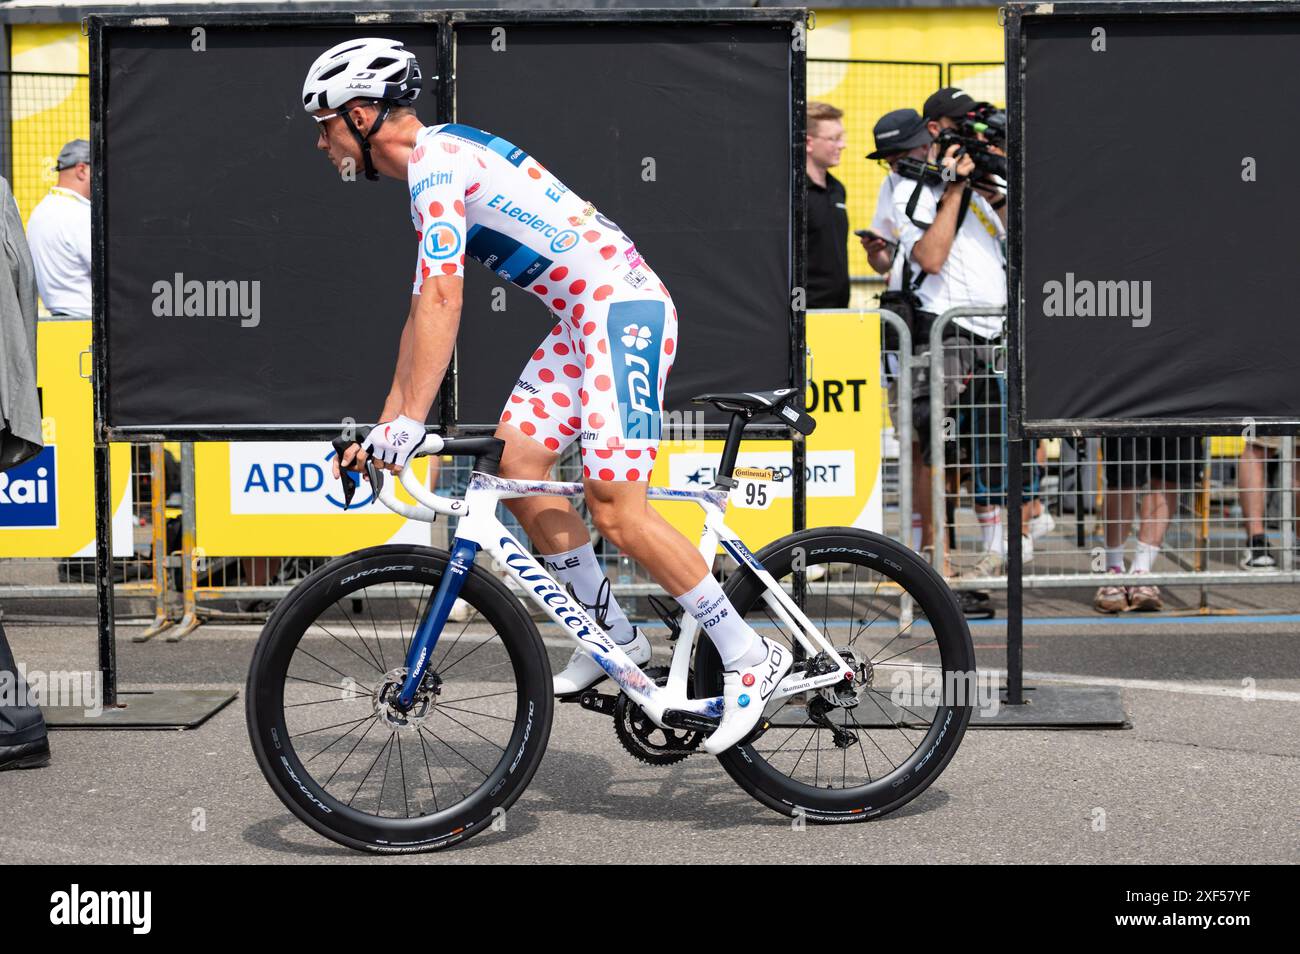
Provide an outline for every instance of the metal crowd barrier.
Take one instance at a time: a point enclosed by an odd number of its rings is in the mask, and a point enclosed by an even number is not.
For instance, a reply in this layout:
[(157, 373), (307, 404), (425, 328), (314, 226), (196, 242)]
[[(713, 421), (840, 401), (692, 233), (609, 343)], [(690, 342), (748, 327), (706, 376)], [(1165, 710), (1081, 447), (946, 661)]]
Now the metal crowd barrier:
[[(1025, 449), (1024, 519), (1033, 539), (1025, 548), (1024, 587), (1040, 588), (1118, 585), (1214, 585), (1300, 582), (1296, 558), (1295, 437), (1256, 438), (1248, 425), (1242, 435), (1196, 438), (1143, 438), (1030, 441)], [(1005, 339), (991, 344), (953, 324), (957, 319), (1004, 316), (1002, 308), (970, 307), (949, 309), (931, 328), (928, 354), (917, 357), (928, 366), (930, 419), (939, 423), (928, 433), (931, 459), (930, 488), (934, 564), (957, 589), (997, 589), (1006, 587), (1005, 560), (991, 559), (978, 511), (997, 512), (1001, 533), (1005, 533), (1005, 434)], [(1249, 551), (1242, 507), (1248, 493), (1256, 502), (1276, 567), (1249, 569), (1241, 566)], [(1107, 572), (1121, 537), (1124, 572)], [(1249, 453), (1254, 463), (1243, 469), (1241, 455)]]
[[(166, 626), (169, 587), (167, 570), (166, 521), (167, 502), (165, 452), (161, 442), (147, 445), (131, 445), (132, 465), (132, 556), (112, 558), (116, 597), (142, 599), (152, 602), (153, 623), (141, 634), (146, 639)], [(84, 557), (7, 557), (0, 560), (0, 603), (15, 600), (83, 597), (91, 600), (96, 596), (95, 561), (92, 555)]]

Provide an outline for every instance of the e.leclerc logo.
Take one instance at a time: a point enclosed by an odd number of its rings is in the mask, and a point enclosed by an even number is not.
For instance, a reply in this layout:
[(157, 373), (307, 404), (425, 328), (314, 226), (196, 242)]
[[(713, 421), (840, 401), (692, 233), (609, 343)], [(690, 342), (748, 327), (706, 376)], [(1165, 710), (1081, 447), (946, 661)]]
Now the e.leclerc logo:
[(431, 258), (439, 260), (450, 258), (460, 252), (461, 244), (461, 238), (460, 231), (451, 223), (439, 220), (430, 224), (424, 233), (424, 253)]

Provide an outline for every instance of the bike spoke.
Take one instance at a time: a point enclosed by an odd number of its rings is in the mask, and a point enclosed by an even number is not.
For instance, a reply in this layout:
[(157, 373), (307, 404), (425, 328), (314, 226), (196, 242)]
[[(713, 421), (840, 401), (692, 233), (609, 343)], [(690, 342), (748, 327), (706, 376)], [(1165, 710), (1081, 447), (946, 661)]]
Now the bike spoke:
[(380, 720), (376, 719), (371, 721), (365, 732), (361, 735), (340, 764), (336, 767), (334, 771), (324, 783), (320, 786), (327, 789), (330, 783), (333, 779), (343, 767), (356, 749)]
[[(453, 722), (470, 732), (479, 738), (495, 747), (504, 754), (505, 749), (477, 731), (461, 722), (453, 716), (446, 714), (444, 711), (442, 714)], [(442, 706), (437, 706), (434, 712), (441, 712)]]
[[(357, 681), (352, 677), (333, 666), (325, 662), (306, 650), (299, 644), (296, 651), (301, 653), (316, 662), (346, 679), (356, 683)], [(368, 692), (374, 691), (364, 686), (360, 686)], [(334, 689), (340, 687), (330, 687)]]
[[(395, 733), (390, 732), (390, 736), (372, 762), (362, 779), (352, 797), (346, 803), (350, 808), (353, 801), (369, 777), (380, 757), (390, 748), (392, 741), (392, 737)], [(382, 803), (377, 808), (376, 814), (382, 815)], [(380, 798), (382, 802), (383, 789), (381, 785)]]
[(380, 669), (377, 661), (374, 660), (373, 655), (369, 658), (363, 656), (327, 628), (318, 620), (313, 623), (329, 636), (372, 668), (373, 668), (382, 675), (385, 671)]
[(419, 731), (428, 733), (437, 741), (444, 745), (455, 754), (472, 767), (483, 775), (485, 780), (490, 774), (482, 769), (475, 763), (449, 743), (442, 739), (435, 733), (423, 726), (419, 726)]
[[(336, 600), (335, 604), (348, 622), (369, 656), (372, 663), (380, 672), (387, 672), (386, 668), (382, 666), (381, 660), (375, 657), (364, 637), (360, 632), (351, 616), (343, 605), (341, 600)], [(368, 600), (368, 597), (358, 597), (353, 594), (342, 599), (359, 599)], [(382, 655), (382, 647), (380, 649)]]

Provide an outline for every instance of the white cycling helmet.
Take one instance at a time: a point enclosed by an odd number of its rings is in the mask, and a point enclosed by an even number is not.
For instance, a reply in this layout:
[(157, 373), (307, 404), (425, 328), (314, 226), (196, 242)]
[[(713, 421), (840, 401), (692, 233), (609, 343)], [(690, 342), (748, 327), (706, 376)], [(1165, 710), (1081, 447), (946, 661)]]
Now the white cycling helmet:
[(380, 106), (379, 114), (366, 135), (362, 136), (348, 112), (339, 113), (361, 148), (366, 178), (373, 181), (379, 178), (370, 155), (370, 139), (378, 131), (394, 105), (408, 106), (418, 97), (422, 84), (422, 76), (414, 54), (404, 48), (400, 41), (381, 38), (359, 38), (340, 43), (321, 54), (310, 67), (302, 91), (303, 109), (309, 113), (324, 109), (336, 109), (356, 98), (376, 100)]
[(422, 83), (420, 68), (413, 53), (405, 49), (400, 41), (381, 38), (359, 38), (340, 43), (321, 54), (310, 67), (303, 88), (302, 96), (304, 109), (309, 113), (322, 109), (334, 109), (355, 98), (367, 98), (387, 101), (409, 106), (418, 96)]

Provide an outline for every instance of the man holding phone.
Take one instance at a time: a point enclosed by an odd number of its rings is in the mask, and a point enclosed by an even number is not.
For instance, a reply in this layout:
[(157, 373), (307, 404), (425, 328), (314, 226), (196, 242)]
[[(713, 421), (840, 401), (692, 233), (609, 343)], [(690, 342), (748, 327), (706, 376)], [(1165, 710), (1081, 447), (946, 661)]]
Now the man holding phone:
[(848, 264), (848, 221), (846, 189), (828, 170), (838, 164), (846, 142), (841, 110), (826, 103), (810, 102), (807, 107), (806, 144), (807, 211), (806, 308), (844, 308), (850, 304), (850, 286)]

